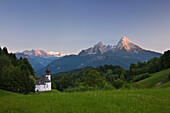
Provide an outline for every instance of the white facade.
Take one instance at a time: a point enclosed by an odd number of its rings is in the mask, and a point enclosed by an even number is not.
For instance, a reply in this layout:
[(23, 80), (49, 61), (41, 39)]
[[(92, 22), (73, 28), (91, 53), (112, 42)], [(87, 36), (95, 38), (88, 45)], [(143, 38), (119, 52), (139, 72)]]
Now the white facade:
[(51, 82), (51, 75), (46, 75), (46, 76)]
[(41, 91), (39, 92), (44, 91), (51, 91), (51, 82), (47, 83), (43, 85), (44, 84), (40, 85), (36, 85), (35, 91)]
[(41, 91), (39, 92), (44, 91), (51, 91), (51, 75), (44, 75), (46, 76), (42, 76), (37, 82), (35, 86), (35, 91), (38, 91), (36, 92)]

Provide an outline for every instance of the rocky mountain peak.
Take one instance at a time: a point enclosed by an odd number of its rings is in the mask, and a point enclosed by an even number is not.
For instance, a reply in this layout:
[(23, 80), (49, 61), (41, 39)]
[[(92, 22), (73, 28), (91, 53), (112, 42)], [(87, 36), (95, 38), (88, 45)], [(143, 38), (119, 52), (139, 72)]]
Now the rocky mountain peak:
[(140, 50), (143, 48), (141, 48), (133, 43), (133, 42), (126, 37), (122, 37), (120, 41), (118, 43), (115, 50), (118, 51), (123, 49), (127, 51), (134, 50), (132, 51), (136, 50)]
[(123, 44), (134, 43), (126, 37), (122, 37), (121, 40)]
[(124, 37), (126, 36), (122, 37), (116, 46), (104, 45), (103, 46), (102, 42), (97, 43), (97, 44), (90, 48), (83, 50), (78, 54), (81, 56), (90, 55), (103, 54), (107, 52), (107, 53), (109, 52), (113, 53), (114, 51), (114, 53), (124, 50), (127, 52), (140, 53), (138, 52), (143, 50), (143, 49), (135, 44), (130, 40), (126, 37)]
[(63, 55), (64, 57), (64, 54), (60, 52), (59, 53), (58, 55), (62, 57)]
[(102, 42), (100, 42), (95, 45), (93, 46), (99, 48), (100, 48), (104, 47), (103, 46)]
[(103, 46), (102, 42), (100, 42), (98, 43), (92, 47), (81, 51), (79, 54), (80, 56), (91, 55), (98, 54), (102, 54), (104, 49), (104, 44)]

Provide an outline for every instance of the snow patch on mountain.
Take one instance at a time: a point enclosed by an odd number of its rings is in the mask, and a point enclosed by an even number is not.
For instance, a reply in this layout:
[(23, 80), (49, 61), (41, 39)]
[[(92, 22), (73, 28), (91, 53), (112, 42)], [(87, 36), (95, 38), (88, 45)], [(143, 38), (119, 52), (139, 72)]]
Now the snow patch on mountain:
[(81, 51), (79, 54), (80, 56), (91, 55), (99, 54), (103, 54), (110, 51), (113, 52), (118, 52), (122, 50), (124, 50), (128, 52), (132, 52), (136, 54), (140, 53), (138, 52), (142, 50), (143, 50), (143, 49), (135, 44), (126, 37), (122, 37), (120, 41), (119, 41), (117, 45), (112, 45), (114, 46), (110, 45), (103, 45), (102, 42), (100, 42), (92, 47)]
[[(39, 50), (33, 49), (31, 50), (26, 50), (22, 52), (20, 52), (31, 57), (39, 56), (40, 57), (45, 58), (49, 58), (62, 57), (65, 55), (60, 52), (54, 52), (52, 51), (48, 52), (43, 50)], [(18, 51), (17, 55), (19, 53)]]
[(55, 55), (59, 54), (59, 52), (55, 52), (51, 51), (48, 53), (51, 55)]

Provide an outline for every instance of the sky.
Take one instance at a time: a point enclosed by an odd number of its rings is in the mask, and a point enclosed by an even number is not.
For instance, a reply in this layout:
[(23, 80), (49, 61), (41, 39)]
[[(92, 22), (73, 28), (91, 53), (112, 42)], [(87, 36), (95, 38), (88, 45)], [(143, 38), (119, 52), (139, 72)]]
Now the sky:
[(10, 52), (17, 52), (25, 50), (38, 49), (48, 51), (52, 51), (61, 52), (65, 54), (77, 54), (83, 49), (91, 47), (100, 41), (104, 43), (102, 44), (116, 45), (121, 38), (121, 37), (125, 36), (133, 42), (143, 48), (149, 50), (157, 51), (162, 53), (170, 48), (170, 0), (0, 0), (0, 43), (1, 47), (7, 47)]

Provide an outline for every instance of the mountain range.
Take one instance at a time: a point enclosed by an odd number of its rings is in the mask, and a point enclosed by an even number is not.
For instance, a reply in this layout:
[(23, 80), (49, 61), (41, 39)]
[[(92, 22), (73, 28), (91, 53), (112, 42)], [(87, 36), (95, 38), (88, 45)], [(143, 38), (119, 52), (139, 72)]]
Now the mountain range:
[[(135, 44), (126, 37), (122, 37), (118, 43), (118, 44), (113, 46), (111, 45), (103, 45), (102, 41), (92, 47), (89, 48), (81, 51), (78, 55), (68, 55), (56, 60), (52, 61), (49, 66), (50, 66), (51, 72), (54, 73), (67, 71), (79, 68), (83, 68), (89, 66), (97, 67), (98, 66), (107, 64), (110, 65), (118, 65), (123, 67), (127, 69), (131, 63), (136, 63), (139, 61), (144, 62), (142, 61), (146, 61), (154, 57), (158, 57), (162, 54), (160, 53), (143, 49), (137, 45)], [(36, 72), (36, 75), (39, 76), (45, 72), (46, 67), (44, 67)]]
[(39, 50), (33, 49), (31, 50), (26, 50), (22, 52), (19, 52), (15, 53), (17, 58), (24, 57), (22, 58), (27, 58), (32, 66), (34, 70), (35, 71), (36, 71), (46, 66), (51, 63), (51, 62), (60, 58), (64, 56), (62, 53), (56, 52), (51, 52), (53, 51), (49, 52), (43, 50)]

